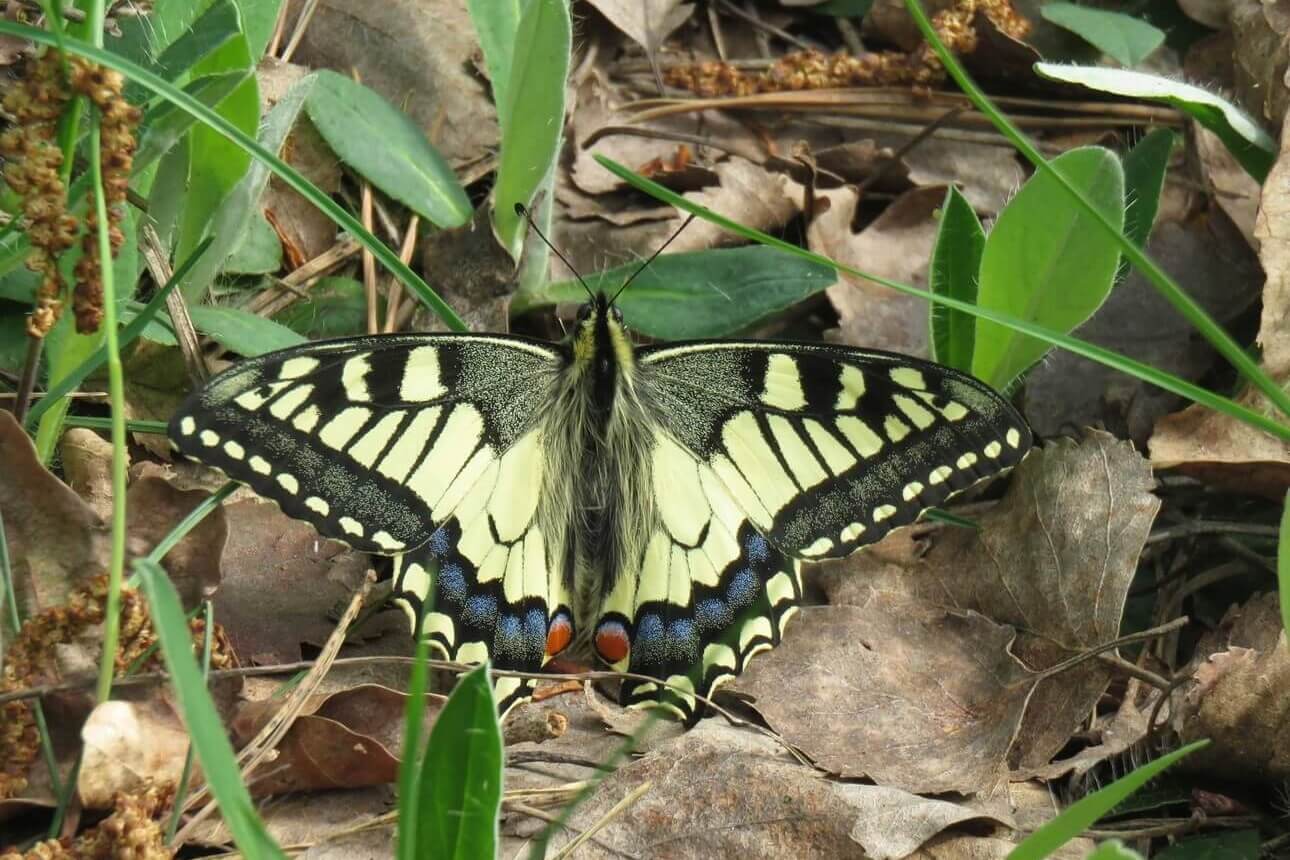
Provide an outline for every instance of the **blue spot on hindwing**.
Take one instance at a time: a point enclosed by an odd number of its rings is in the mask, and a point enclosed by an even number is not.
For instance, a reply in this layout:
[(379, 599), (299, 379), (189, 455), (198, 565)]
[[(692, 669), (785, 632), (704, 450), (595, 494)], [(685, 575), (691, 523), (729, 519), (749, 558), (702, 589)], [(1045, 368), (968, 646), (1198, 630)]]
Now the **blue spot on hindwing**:
[(764, 564), (769, 558), (769, 545), (766, 539), (760, 534), (751, 530), (744, 543), (744, 552), (749, 561), (755, 564)]
[(434, 532), (431, 536), (429, 542), (429, 550), (431, 554), (437, 558), (442, 558), (446, 556), (450, 549), (450, 543), (449, 536), (447, 532), (448, 526), (445, 525)]
[(662, 620), (658, 614), (651, 612), (640, 616), (637, 622), (635, 640), (633, 644), (633, 665), (646, 665), (657, 664), (663, 660), (663, 649), (665, 632)]
[(443, 564), (438, 573), (439, 582), (439, 592), (442, 599), (451, 604), (458, 605), (466, 598), (467, 586), (462, 566), (455, 564)]
[(698, 602), (694, 607), (695, 619), (703, 631), (720, 631), (733, 622), (733, 616), (728, 605), (722, 600), (715, 598), (707, 598)]
[[(475, 595), (466, 600), (464, 609), (462, 613), (462, 620), (467, 624), (478, 627), (487, 627), (492, 625), (497, 617), (497, 600), (493, 595)], [(502, 622), (513, 621), (518, 632), (518, 619), (507, 615)]]
[(750, 568), (744, 568), (737, 571), (730, 577), (727, 587), (727, 600), (732, 610), (737, 610), (752, 604), (757, 597), (761, 588), (759, 579)]

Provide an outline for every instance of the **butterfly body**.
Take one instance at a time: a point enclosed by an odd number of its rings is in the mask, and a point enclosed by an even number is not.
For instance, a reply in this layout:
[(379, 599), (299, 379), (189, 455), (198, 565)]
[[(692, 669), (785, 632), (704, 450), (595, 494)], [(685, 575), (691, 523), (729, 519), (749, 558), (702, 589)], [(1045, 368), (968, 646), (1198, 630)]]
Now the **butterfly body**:
[[(450, 658), (534, 672), (555, 654), (586, 655), (638, 676), (623, 682), (624, 703), (662, 706), (691, 721), (702, 712), (698, 698), (740, 672), (750, 657), (777, 644), (801, 596), (801, 562), (846, 556), (963, 488), (1016, 463), (1031, 444), (1025, 423), (1002, 398), (972, 378), (930, 363), (886, 353), (822, 344), (707, 341), (635, 347), (613, 302), (599, 294), (581, 309), (569, 339), (559, 344), (501, 335), (396, 335), (313, 343), (245, 361), (215, 378), (175, 413), (169, 434), (179, 451), (223, 470), (320, 530), (361, 550), (394, 556), (395, 593), (416, 631)], [(529, 694), (529, 681), (501, 677), (497, 689), (504, 706)]]

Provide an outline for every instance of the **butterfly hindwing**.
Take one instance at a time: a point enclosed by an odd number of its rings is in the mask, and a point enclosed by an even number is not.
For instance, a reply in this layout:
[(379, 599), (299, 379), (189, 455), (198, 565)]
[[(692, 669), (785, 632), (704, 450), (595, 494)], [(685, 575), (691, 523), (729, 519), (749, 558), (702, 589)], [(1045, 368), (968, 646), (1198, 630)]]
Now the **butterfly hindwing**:
[(624, 682), (620, 697), (625, 705), (661, 705), (691, 723), (704, 711), (696, 696), (708, 697), (714, 688), (738, 675), (752, 655), (776, 646), (801, 597), (800, 564), (773, 546), (744, 514), (712, 470), (660, 428), (654, 428), (650, 473), (657, 504), (658, 519), (629, 590), (616, 589), (608, 595), (599, 624), (624, 612), (630, 602), (631, 648), (625, 667), (631, 673), (650, 676), (666, 683), (629, 679)]
[(666, 430), (712, 468), (741, 509), (777, 548), (803, 559), (839, 558), (877, 540), (952, 494), (1016, 463), (1032, 443), (1026, 423), (1002, 398), (971, 377), (932, 363), (887, 353), (826, 345), (719, 341), (651, 347), (640, 350), (640, 384)]
[(215, 377), (176, 411), (168, 435), (178, 451), (215, 467), (279, 504), (288, 515), (311, 522), (320, 533), (367, 552), (392, 555), (423, 545), (483, 473), (493, 466), (532, 422), (533, 411), (560, 366), (560, 353), (550, 345), (515, 337), (480, 335), (414, 335), (320, 341), (246, 360)]

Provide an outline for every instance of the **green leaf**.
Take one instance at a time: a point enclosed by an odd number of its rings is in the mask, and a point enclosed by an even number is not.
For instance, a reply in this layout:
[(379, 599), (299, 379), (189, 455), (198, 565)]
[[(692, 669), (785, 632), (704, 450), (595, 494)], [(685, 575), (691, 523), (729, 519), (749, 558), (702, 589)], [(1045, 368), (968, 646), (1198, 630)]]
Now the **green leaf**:
[(1062, 2), (1053, 2), (1042, 6), (1041, 14), (1047, 20), (1074, 33), (1124, 66), (1135, 66), (1161, 46), (1165, 38), (1165, 33), (1148, 23), (1125, 13), (1109, 11)]
[(375, 186), (440, 227), (457, 227), (468, 221), (472, 212), (470, 201), (449, 165), (427, 140), (423, 131), (405, 114), (395, 108), (373, 90), (333, 71), (323, 69), (315, 73), (317, 81), (306, 103), (306, 109), (311, 120), (332, 149), (342, 160)]
[[(1119, 242), (1093, 224), (1091, 215), (1074, 203), (1050, 172), (1033, 174), (999, 216), (985, 244), (981, 262), (978, 304), (1067, 334), (1080, 325), (1106, 300), (1119, 262)], [(1088, 197), (1098, 211), (1119, 231), (1124, 219), (1124, 176), (1118, 157), (1102, 147), (1085, 147), (1068, 151), (1052, 160), (1052, 165)], [(1049, 347), (1045, 343), (989, 321), (977, 319), (972, 373), (999, 390), (1005, 390), (1018, 376), (1040, 359)]]
[[(204, 290), (223, 268), (228, 258), (240, 241), (246, 225), (259, 211), (260, 201), (268, 181), (269, 171), (264, 162), (256, 161), (213, 214), (208, 235), (215, 240), (209, 250), (192, 270), (180, 289)], [(267, 150), (275, 152), (282, 147), (301, 110), (315, 79), (312, 75), (308, 75), (295, 83), (268, 113), (259, 129), (259, 142)], [(163, 185), (160, 177), (155, 184), (158, 189)]]
[(1152, 854), (1152, 860), (1259, 860), (1261, 843), (1259, 831), (1254, 829), (1246, 829), (1186, 838), (1158, 852)]
[(502, 737), (486, 663), (462, 677), (435, 721), (421, 766), (417, 831), (418, 856), (446, 860), (495, 857), (498, 845), (498, 816), (500, 808), (504, 759)]
[(241, 851), (247, 858), (286, 858), (284, 853), (269, 835), (257, 813), (240, 773), (234, 752), (207, 688), (203, 674), (193, 653), (192, 635), (176, 590), (159, 564), (144, 559), (136, 562), (134, 569), (148, 600), (148, 605), (161, 646), (162, 655), (188, 731), (208, 787), (218, 804), (221, 818)]
[(1136, 144), (1123, 160), (1126, 201), (1127, 205), (1124, 226), (1124, 235), (1142, 248), (1146, 245), (1155, 219), (1170, 157), (1176, 138), (1174, 132), (1164, 127), (1152, 131)]
[(1154, 100), (1168, 104), (1182, 111), (1216, 134), (1249, 175), (1263, 183), (1278, 153), (1277, 144), (1257, 122), (1225, 99), (1199, 87), (1168, 78), (1140, 72), (1091, 66), (1072, 66), (1040, 62), (1034, 65), (1035, 71), (1043, 77), (1078, 84), (1098, 91), (1133, 98)]
[(516, 36), (522, 12), (522, 0), (468, 0), (468, 10), (480, 43), (493, 93), (494, 105), (507, 105), (507, 87), (509, 83)]
[(1141, 854), (1127, 847), (1119, 839), (1110, 839), (1098, 845), (1096, 849), (1087, 856), (1086, 860), (1144, 860)]
[(1283, 626), (1287, 636), (1290, 637), (1290, 493), (1288, 493), (1285, 502), (1279, 532), (1277, 572), (1278, 570), (1279, 597)]
[[(649, 337), (671, 339), (718, 337), (742, 330), (793, 305), (836, 282), (836, 273), (829, 267), (798, 259), (762, 246), (745, 247), (661, 255), (637, 276), (616, 301), (629, 327)], [(583, 302), (588, 292), (576, 280), (547, 284), (538, 295), (517, 294), (512, 310), (516, 313), (559, 302)], [(637, 263), (595, 273), (586, 279), (591, 290), (614, 295), (639, 267)]]
[[(193, 125), (195, 121), (191, 116), (167, 102), (160, 102), (149, 109), (142, 120), (138, 146), (134, 159), (132, 173), (140, 172), (170, 150)], [(203, 76), (185, 85), (184, 90), (203, 104), (214, 107), (226, 98), (250, 76), (250, 68), (242, 70)]]
[(253, 211), (250, 215), (236, 245), (223, 266), (224, 273), (243, 274), (265, 274), (278, 271), (282, 264), (282, 244), (276, 232), (261, 211)]
[(838, 17), (850, 17), (861, 18), (868, 13), (873, 4), (874, 0), (825, 0), (827, 1), (808, 8), (810, 12)]
[[(179, 36), (167, 46), (150, 66), (151, 70), (168, 80), (174, 81), (221, 48), (229, 41), (242, 32), (242, 19), (237, 5), (230, 0), (216, 0), (192, 24), (181, 31)], [(137, 91), (147, 92), (140, 87)]]
[(280, 10), (283, 0), (237, 0), (241, 11), (243, 22), (243, 31), (247, 37), (252, 57), (258, 62), (264, 55), (279, 17)]
[(515, 259), (519, 259), (523, 238), (523, 221), (515, 211), (515, 203), (531, 204), (536, 191), (548, 181), (558, 153), (564, 121), (566, 81), (569, 69), (572, 34), (567, 0), (530, 0), (519, 22), (509, 79), (505, 89), (507, 103), (497, 105), (502, 138), (501, 153), (494, 193), (493, 225), (500, 241)]
[(236, 308), (213, 306), (191, 306), (189, 310), (195, 328), (213, 338), (224, 347), (245, 357), (251, 357), (304, 343), (306, 339), (285, 326), (271, 320)]
[(1087, 829), (1114, 807), (1161, 772), (1185, 756), (1208, 745), (1210, 741), (1202, 740), (1190, 744), (1138, 768), (1102, 789), (1079, 800), (1029, 836), (1008, 855), (1008, 860), (1042, 860)]
[[(929, 290), (973, 305), (977, 300), (978, 280), (986, 237), (983, 229), (971, 205), (955, 187), (951, 186), (941, 210), (939, 226), (929, 272)], [(974, 350), (976, 321), (973, 317), (939, 304), (929, 303), (929, 325), (932, 337), (932, 356), (935, 361), (965, 372), (970, 372)]]
[(310, 339), (326, 338), (357, 334), (366, 331), (366, 298), (363, 284), (350, 277), (327, 277), (321, 279), (309, 289), (305, 297), (294, 302), (274, 316), (274, 320)]

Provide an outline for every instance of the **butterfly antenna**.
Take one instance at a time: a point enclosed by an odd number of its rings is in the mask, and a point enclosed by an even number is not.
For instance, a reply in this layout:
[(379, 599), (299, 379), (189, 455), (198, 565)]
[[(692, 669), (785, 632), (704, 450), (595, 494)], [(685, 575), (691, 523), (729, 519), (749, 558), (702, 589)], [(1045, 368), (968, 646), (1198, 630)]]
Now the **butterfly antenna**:
[(654, 261), (681, 233), (695, 218), (695, 214), (691, 213), (686, 219), (662, 245), (629, 276), (610, 301), (611, 306), (633, 280)]
[(516, 214), (526, 219), (529, 226), (547, 246), (573, 273), (590, 297), (594, 299), (594, 293), (582, 277), (565, 256), (547, 238), (536, 224), (531, 212), (524, 204), (518, 202), (514, 205)]

